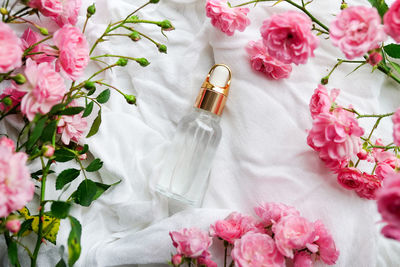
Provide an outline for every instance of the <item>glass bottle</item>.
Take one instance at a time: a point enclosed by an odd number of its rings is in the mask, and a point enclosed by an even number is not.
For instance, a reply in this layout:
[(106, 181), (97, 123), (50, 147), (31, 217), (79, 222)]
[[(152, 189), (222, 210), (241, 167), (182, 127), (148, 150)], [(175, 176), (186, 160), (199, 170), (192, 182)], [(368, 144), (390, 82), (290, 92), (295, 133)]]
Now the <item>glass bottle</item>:
[(169, 148), (165, 156), (161, 176), (156, 187), (157, 191), (169, 197), (193, 206), (200, 206), (208, 186), (209, 174), (215, 154), (221, 138), (221, 128), (219, 124), (221, 115), (228, 95), (231, 78), (231, 71), (228, 66), (221, 64), (217, 64), (212, 67), (203, 84), (192, 111), (178, 123), (177, 131)]

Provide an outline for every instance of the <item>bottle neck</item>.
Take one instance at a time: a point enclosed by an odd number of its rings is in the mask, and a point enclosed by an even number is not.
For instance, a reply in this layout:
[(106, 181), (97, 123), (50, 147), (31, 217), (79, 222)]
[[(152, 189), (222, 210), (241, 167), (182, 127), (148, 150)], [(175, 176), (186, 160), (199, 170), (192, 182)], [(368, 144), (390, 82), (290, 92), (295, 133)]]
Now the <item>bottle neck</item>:
[(201, 109), (212, 113), (218, 116), (222, 114), (226, 102), (227, 96), (222, 93), (215, 90), (202, 87), (200, 92), (197, 98), (194, 106), (199, 109)]

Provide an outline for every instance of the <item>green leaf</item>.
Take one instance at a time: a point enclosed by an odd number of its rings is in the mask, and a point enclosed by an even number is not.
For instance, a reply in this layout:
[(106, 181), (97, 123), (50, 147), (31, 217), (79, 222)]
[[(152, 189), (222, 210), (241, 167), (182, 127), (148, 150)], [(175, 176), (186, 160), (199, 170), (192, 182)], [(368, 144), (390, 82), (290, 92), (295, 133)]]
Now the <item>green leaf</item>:
[[(43, 170), (39, 170), (33, 173), (31, 173), (31, 177), (34, 179), (38, 180), (40, 177), (38, 177), (43, 175)], [(52, 170), (50, 170), (46, 173), (49, 174), (54, 173), (54, 171)]]
[(94, 160), (86, 167), (86, 171), (89, 172), (93, 172), (98, 170), (103, 166), (103, 162), (98, 158)]
[(68, 264), (70, 267), (74, 265), (75, 262), (79, 259), (81, 252), (81, 234), (82, 228), (80, 222), (75, 218), (71, 216), (69, 216), (71, 226), (71, 230), (68, 239)]
[(63, 149), (56, 150), (54, 154), (55, 158), (55, 161), (60, 162), (66, 162), (71, 160), (75, 158), (75, 153), (69, 150), (62, 148)]
[(383, 19), (384, 14), (386, 13), (388, 9), (388, 5), (386, 4), (384, 0), (368, 0), (374, 8), (375, 7), (378, 11), (378, 12)]
[(100, 183), (98, 182), (95, 183), (97, 187), (96, 196), (95, 194), (94, 200), (98, 199), (106, 190), (112, 186), (119, 184), (122, 181), (118, 181), (118, 182), (109, 185)]
[(64, 108), (67, 104), (68, 103), (59, 103), (61, 104), (57, 104), (53, 106), (49, 113), (50, 115), (54, 115), (56, 113), (60, 110)]
[(67, 267), (67, 266), (63, 258), (62, 257), (58, 263), (57, 263), (55, 267)]
[(88, 138), (94, 135), (98, 132), (102, 119), (101, 118), (101, 110), (99, 110), (98, 115), (95, 119), (91, 127), (87, 136), (85, 137)]
[(105, 90), (99, 94), (96, 98), (97, 102), (102, 103), (102, 104), (107, 102), (109, 100), (110, 96), (110, 91), (111, 90), (107, 89)]
[(23, 234), (27, 231), (32, 230), (32, 226), (33, 218), (26, 220), (22, 223), (19, 231), (18, 232), (17, 236), (19, 237), (23, 236)]
[(69, 215), (69, 211), (71, 207), (71, 203), (60, 201), (53, 201), (51, 205), (51, 214), (55, 217), (60, 219), (64, 219), (65, 218)]
[(397, 73), (400, 73), (400, 65), (394, 62), (391, 61), (389, 62), (394, 69)]
[(89, 148), (88, 143), (87, 145), (86, 143), (83, 147), (83, 149), (77, 152), (81, 155), (84, 154), (89, 150)]
[(78, 107), (69, 107), (65, 109), (58, 112), (59, 115), (74, 115), (78, 114), (84, 110), (86, 108), (82, 107), (76, 106)]
[(90, 206), (97, 192), (97, 188), (96, 184), (92, 180), (86, 179), (85, 180), (81, 182), (76, 191), (76, 196), (75, 201), (76, 203), (86, 207)]
[(82, 116), (82, 117), (86, 117), (90, 115), (93, 109), (94, 103), (92, 100), (86, 107)]
[(387, 54), (388, 55), (393, 58), (400, 58), (400, 45), (396, 44), (390, 44), (385, 46), (384, 45), (384, 50)]
[[(43, 219), (43, 237), (50, 242), (56, 245), (56, 241), (59, 228), (60, 224), (60, 219), (47, 215), (49, 214), (44, 214)], [(39, 217), (40, 216), (37, 215), (33, 216), (26, 216), (27, 219), (33, 218), (32, 227), (32, 229), (37, 235), (39, 227)]]
[(71, 169), (67, 169), (62, 171), (58, 176), (56, 180), (56, 190), (60, 190), (61, 189), (67, 184), (71, 182), (79, 176), (80, 172), (80, 170), (72, 168)]
[(33, 146), (39, 139), (44, 129), (46, 120), (47, 120), (47, 116), (44, 116), (37, 122), (33, 131), (29, 137), (29, 138), (26, 145), (27, 150), (30, 150)]
[(49, 123), (49, 125), (48, 123), (44, 129), (42, 134), (40, 138), (43, 142), (52, 142), (54, 136), (55, 136), (57, 128), (58, 121), (57, 120), (54, 120)]
[(21, 266), (19, 265), (18, 254), (17, 243), (11, 238), (10, 238), (8, 246), (8, 257), (10, 261), (11, 264), (15, 266)]

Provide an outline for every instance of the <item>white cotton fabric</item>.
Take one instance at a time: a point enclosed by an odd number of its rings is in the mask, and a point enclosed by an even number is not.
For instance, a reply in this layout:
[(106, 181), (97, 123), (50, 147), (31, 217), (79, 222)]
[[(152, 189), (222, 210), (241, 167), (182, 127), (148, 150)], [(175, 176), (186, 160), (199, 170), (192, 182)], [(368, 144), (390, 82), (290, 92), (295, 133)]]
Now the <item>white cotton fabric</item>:
[[(294, 66), (289, 80), (271, 81), (251, 69), (244, 47), (248, 41), (260, 39), (259, 29), (264, 19), (273, 14), (293, 9), (284, 3), (272, 8), (270, 3), (260, 3), (248, 13), (252, 23), (243, 33), (237, 32), (231, 38), (212, 27), (204, 11), (205, 1), (185, 0), (164, 0), (158, 5), (152, 5), (139, 12), (141, 18), (160, 20), (165, 18), (171, 20), (177, 30), (167, 33), (168, 41), (163, 38), (158, 28), (150, 25), (137, 26), (151, 36), (168, 45), (168, 54), (157, 55), (157, 49), (144, 39), (136, 43), (124, 38), (112, 38), (112, 42), (99, 45), (96, 54), (110, 53), (148, 58), (152, 65), (143, 68), (132, 62), (125, 68), (116, 70), (106, 76), (108, 82), (138, 97), (137, 106), (128, 105), (120, 95), (114, 92), (103, 110), (103, 120), (99, 133), (87, 140), (94, 157), (100, 157), (105, 163), (97, 178), (104, 183), (122, 182), (107, 192), (88, 208), (75, 207), (72, 212), (82, 223), (82, 254), (76, 266), (94, 267), (151, 264), (159, 266), (168, 261), (174, 251), (168, 232), (186, 227), (199, 227), (205, 229), (217, 219), (222, 219), (234, 210), (253, 215), (253, 207), (264, 202), (280, 202), (295, 206), (309, 220), (321, 219), (332, 233), (340, 253), (336, 266), (397, 266), (400, 262), (400, 245), (379, 235), (380, 224), (375, 202), (364, 200), (339, 186), (335, 178), (306, 143), (307, 130), (313, 125), (308, 108), (309, 100), (321, 77), (325, 76), (342, 54), (327, 41), (321, 39), (319, 47), (306, 65)], [(201, 209), (168, 207), (168, 201), (153, 191), (162, 170), (163, 155), (180, 119), (190, 111), (201, 84), (213, 63), (225, 63), (231, 67), (233, 74), (231, 90), (221, 122), (222, 136), (210, 176), (210, 183)], [(366, 113), (393, 111), (400, 103), (399, 87), (386, 79), (380, 72), (371, 73), (369, 65), (348, 76), (355, 65), (342, 65), (332, 76), (328, 87), (342, 89), (337, 102), (345, 105), (352, 104), (361, 112)], [(87, 29), (90, 43), (94, 41), (110, 21), (116, 21), (140, 5), (138, 1), (109, 0), (96, 1), (97, 12)], [(327, 25), (334, 18), (332, 14), (339, 12), (340, 1), (315, 0), (308, 8)], [(59, 258), (58, 249), (50, 244), (42, 247), (38, 266), (54, 266)], [(57, 243), (65, 246), (69, 231), (69, 221), (63, 221)], [(391, 124), (389, 119), (377, 133), (391, 139)], [(50, 179), (47, 191), (49, 198), (58, 196)], [(214, 252), (218, 265), (222, 264), (221, 254)], [(368, 1), (356, 0), (348, 3), (366, 5)], [(79, 24), (83, 24), (85, 13), (83, 7)], [(4, 246), (1, 255), (6, 263)], [(372, 122), (367, 121), (364, 126), (371, 127)], [(70, 192), (80, 181), (75, 181)], [(57, 171), (68, 165), (59, 165)], [(84, 7), (92, 1), (84, 1)]]

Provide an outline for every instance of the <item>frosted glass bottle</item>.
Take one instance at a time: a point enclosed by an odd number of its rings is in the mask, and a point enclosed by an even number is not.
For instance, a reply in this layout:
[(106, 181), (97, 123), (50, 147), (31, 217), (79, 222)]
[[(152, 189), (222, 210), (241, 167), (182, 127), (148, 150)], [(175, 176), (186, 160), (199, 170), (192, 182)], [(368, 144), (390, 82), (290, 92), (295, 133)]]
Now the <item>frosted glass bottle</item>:
[(220, 116), (224, 106), (229, 89), (231, 73), (230, 69), (225, 65), (221, 64), (216, 64), (210, 71), (202, 87), (193, 110), (178, 123), (177, 131), (165, 156), (161, 176), (156, 187), (157, 191), (169, 197), (194, 206), (200, 206), (208, 186), (209, 174), (216, 151), (221, 138)]

